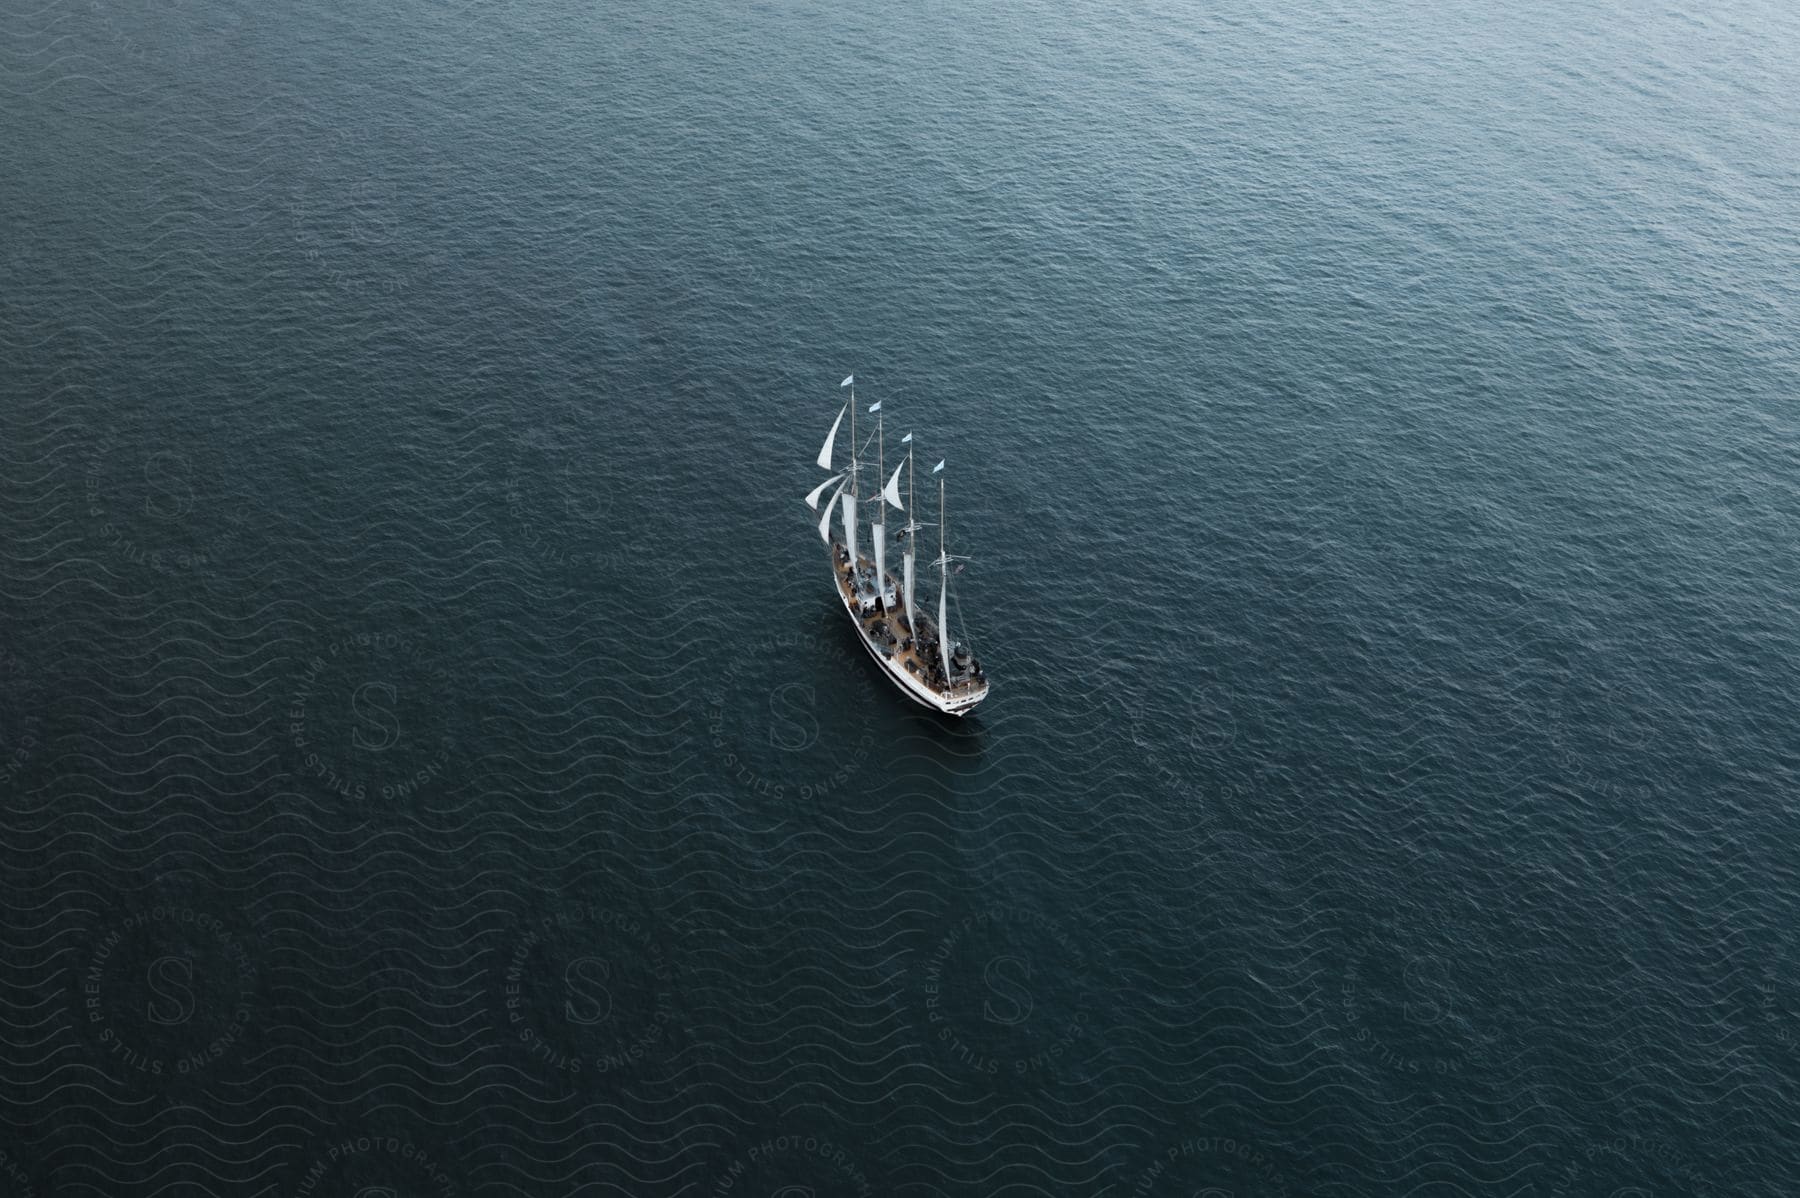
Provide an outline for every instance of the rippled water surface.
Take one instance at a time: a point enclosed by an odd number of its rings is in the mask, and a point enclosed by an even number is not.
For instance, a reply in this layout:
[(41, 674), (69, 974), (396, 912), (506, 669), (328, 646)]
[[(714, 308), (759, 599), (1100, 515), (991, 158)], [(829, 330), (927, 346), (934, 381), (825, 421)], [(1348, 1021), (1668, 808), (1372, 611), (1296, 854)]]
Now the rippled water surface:
[[(1800, 1191), (1800, 808), (1800, 242), (1800, 17), (1790, 5), (1113, 3), (318, 3), (0, 0), (0, 1194), (423, 1194), (1790, 1195)], [(964, 618), (995, 682), (978, 715), (953, 725), (909, 706), (867, 663), (836, 612), (803, 496), (848, 372), (948, 475)]]

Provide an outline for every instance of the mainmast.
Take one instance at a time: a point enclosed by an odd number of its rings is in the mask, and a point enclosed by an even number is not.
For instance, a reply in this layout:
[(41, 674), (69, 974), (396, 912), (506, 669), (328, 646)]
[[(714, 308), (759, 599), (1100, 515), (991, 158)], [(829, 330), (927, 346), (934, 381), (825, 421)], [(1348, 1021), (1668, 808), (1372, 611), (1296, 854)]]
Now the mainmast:
[[(948, 571), (949, 559), (945, 545), (946, 531), (945, 496), (944, 481), (940, 476), (940, 555), (938, 561), (940, 568), (940, 589), (937, 630), (941, 661), (947, 690), (951, 684), (950, 644), (947, 625)], [(944, 464), (941, 460), (933, 472), (940, 473)]]
[[(889, 596), (885, 583), (885, 513), (883, 509), (883, 495), (879, 490), (870, 499), (872, 506), (872, 537), (874, 550), (875, 590), (878, 599), (884, 608), (888, 605)], [(876, 476), (878, 487), (885, 467), (884, 446), (884, 415), (881, 411), (881, 402), (877, 401), (869, 410), (878, 415), (878, 467)]]

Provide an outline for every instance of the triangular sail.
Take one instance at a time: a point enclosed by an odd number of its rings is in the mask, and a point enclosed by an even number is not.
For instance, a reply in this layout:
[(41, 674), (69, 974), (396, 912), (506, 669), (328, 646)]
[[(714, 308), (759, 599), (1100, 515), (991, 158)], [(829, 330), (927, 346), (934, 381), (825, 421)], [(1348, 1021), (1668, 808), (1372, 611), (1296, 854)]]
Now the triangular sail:
[(831, 460), (836, 435), (843, 420), (845, 413), (849, 411), (849, 404), (847, 403), (832, 427), (818, 456), (817, 463), (820, 468), (828, 470), (832, 469)]
[(845, 476), (837, 475), (820, 484), (811, 493), (807, 495), (805, 501), (810, 508), (817, 510), (820, 498), (825, 490), (841, 480)]
[(826, 504), (823, 515), (818, 527), (822, 539), (828, 544), (830, 539), (829, 526), (835, 506), (838, 502), (844, 485), (840, 482), (838, 491), (834, 492), (830, 501)]
[(905, 463), (903, 462), (897, 465), (883, 492), (883, 498), (893, 507), (898, 510), (905, 510), (900, 498), (898, 490), (898, 480)]

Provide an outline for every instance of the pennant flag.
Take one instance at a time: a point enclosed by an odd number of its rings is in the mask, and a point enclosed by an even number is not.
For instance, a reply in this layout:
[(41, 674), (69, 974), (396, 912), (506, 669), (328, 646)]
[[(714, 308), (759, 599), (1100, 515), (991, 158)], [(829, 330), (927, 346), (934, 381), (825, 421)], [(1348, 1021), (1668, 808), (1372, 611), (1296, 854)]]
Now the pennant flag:
[(901, 443), (910, 443), (913, 438), (913, 434), (909, 432), (907, 435), (902, 438)]
[(941, 471), (945, 465), (945, 460), (941, 460), (933, 469), (931, 473), (935, 474)]
[(877, 400), (877, 402), (869, 406), (867, 410), (872, 414), (879, 411), (881, 408), (881, 402)]
[(851, 374), (844, 379), (840, 384), (840, 388), (847, 386), (853, 383), (855, 375)]

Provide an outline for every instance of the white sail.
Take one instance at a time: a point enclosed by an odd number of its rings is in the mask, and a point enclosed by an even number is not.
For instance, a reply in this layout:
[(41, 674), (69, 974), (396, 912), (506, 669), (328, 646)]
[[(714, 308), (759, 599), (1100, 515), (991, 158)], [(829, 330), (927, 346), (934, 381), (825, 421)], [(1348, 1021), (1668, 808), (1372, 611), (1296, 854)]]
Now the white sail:
[(938, 608), (937, 629), (940, 651), (940, 656), (947, 685), (951, 677), (950, 652), (950, 638), (947, 626), (947, 604), (948, 588), (946, 571), (940, 585), (940, 595)]
[(856, 507), (856, 498), (853, 492), (846, 491), (841, 497), (841, 504), (846, 546), (853, 571), (854, 570), (858, 553)]
[(845, 413), (849, 411), (849, 404), (846, 404), (831, 429), (818, 456), (817, 463), (820, 468), (830, 470), (831, 466), (831, 458), (836, 435), (843, 420)]
[(872, 523), (872, 534), (877, 585), (877, 591), (885, 605), (891, 597), (886, 585), (885, 566), (885, 525), (881, 523)]
[(905, 463), (903, 462), (897, 465), (883, 492), (883, 498), (897, 510), (904, 510), (898, 491), (898, 480)]
[(918, 633), (918, 626), (914, 603), (914, 555), (911, 545), (911, 538), (907, 537), (907, 546), (903, 556), (903, 581), (906, 618), (913, 631), (915, 639)]
[(843, 484), (840, 482), (838, 491), (834, 492), (830, 501), (826, 504), (822, 518), (819, 524), (819, 531), (822, 539), (828, 544), (830, 539), (829, 526), (835, 505), (837, 504), (841, 494)]
[(842, 479), (844, 475), (838, 475), (828, 479), (817, 487), (806, 497), (805, 501), (810, 507), (817, 511), (820, 498), (825, 490)]

